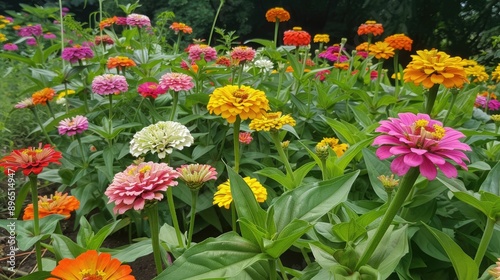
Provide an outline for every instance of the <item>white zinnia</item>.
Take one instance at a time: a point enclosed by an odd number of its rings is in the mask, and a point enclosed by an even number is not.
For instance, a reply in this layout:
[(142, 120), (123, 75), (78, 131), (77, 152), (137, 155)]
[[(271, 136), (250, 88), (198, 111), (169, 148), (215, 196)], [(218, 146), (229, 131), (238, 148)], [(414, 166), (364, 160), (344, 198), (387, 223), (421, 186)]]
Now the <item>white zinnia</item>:
[(147, 152), (158, 153), (158, 157), (161, 159), (165, 158), (166, 154), (172, 154), (173, 148), (181, 150), (187, 146), (191, 146), (194, 140), (187, 127), (177, 122), (169, 121), (161, 121), (159, 122), (148, 126), (136, 133), (130, 143), (130, 153), (134, 156), (139, 156)]
[(258, 68), (259, 68), (265, 72), (269, 72), (272, 71), (274, 67), (274, 63), (268, 59), (266, 58), (262, 58), (254, 61), (254, 66)]

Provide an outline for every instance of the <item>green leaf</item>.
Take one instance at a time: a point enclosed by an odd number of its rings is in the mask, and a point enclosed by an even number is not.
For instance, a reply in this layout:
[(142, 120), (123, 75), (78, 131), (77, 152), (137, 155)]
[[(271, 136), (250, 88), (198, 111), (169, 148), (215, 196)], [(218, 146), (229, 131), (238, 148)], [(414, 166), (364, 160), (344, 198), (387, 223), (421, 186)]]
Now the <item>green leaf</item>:
[(272, 167), (266, 167), (253, 173), (257, 173), (256, 174), (271, 178), (283, 186), (287, 189), (289, 189), (293, 188), (293, 186), (294, 182), (280, 170), (276, 168)]
[(497, 162), (497, 163), (491, 170), (488, 174), (486, 178), (483, 182), (480, 188), (480, 190), (484, 191), (500, 196), (500, 162)]
[(378, 197), (382, 199), (383, 201), (387, 201), (387, 193), (384, 188), (381, 182), (377, 177), (381, 175), (389, 176), (393, 173), (390, 168), (390, 163), (386, 160), (380, 160), (375, 154), (372, 150), (365, 148), (362, 152), (371, 185)]
[(313, 226), (305, 221), (295, 219), (284, 228), (278, 235), (275, 240), (265, 243), (265, 252), (274, 258), (278, 258), (287, 250), (304, 234)]
[(349, 164), (362, 150), (363, 149), (370, 144), (373, 140), (372, 138), (368, 138), (370, 139), (365, 139), (356, 143), (348, 148), (344, 154), (340, 157), (336, 159), (335, 164), (336, 162), (336, 172), (333, 174), (336, 176), (343, 174), (346, 168)]
[(441, 245), (447, 254), (452, 263), (458, 279), (477, 279), (479, 271), (474, 261), (462, 250), (460, 246), (455, 243), (448, 235), (423, 223), (423, 225), (436, 239)]
[(489, 215), (490, 210), (488, 206), (483, 202), (471, 195), (467, 193), (463, 192), (453, 192), (454, 196), (458, 198), (460, 200), (479, 210), (486, 215)]
[(294, 180), (296, 181), (296, 185), (299, 186), (302, 182), (304, 178), (312, 168), (316, 166), (316, 162), (310, 162), (303, 165), (298, 168), (293, 172), (294, 176)]
[(105, 239), (111, 234), (124, 227), (128, 225), (130, 220), (126, 219), (122, 220), (121, 219), (109, 224), (108, 224), (99, 230), (96, 234), (92, 236), (87, 244), (87, 249), (93, 249), (98, 250), (101, 246)]
[(116, 258), (122, 262), (126, 263), (130, 263), (141, 257), (152, 254), (152, 249), (151, 240), (147, 239), (130, 245), (129, 246), (121, 247), (117, 250), (113, 250), (109, 251), (114, 258)]
[(35, 67), (35, 62), (29, 58), (14, 53), (10, 53), (4, 52), (5, 53), (0, 53), (0, 57), (4, 58), (11, 59), (27, 64), (30, 66)]
[(46, 279), (50, 277), (51, 275), (51, 273), (47, 271), (36, 271), (38, 272), (30, 273), (29, 275), (18, 278), (16, 279), (21, 280), (35, 280)]
[(278, 233), (296, 218), (307, 222), (312, 223), (324, 215), (341, 202), (345, 201), (352, 185), (359, 174), (359, 170), (351, 173), (329, 180), (301, 186), (291, 191), (289, 191), (277, 198), (273, 205), (275, 213), (274, 219)]
[(52, 241), (54, 253), (57, 259), (70, 258), (72, 259), (85, 252), (87, 250), (74, 242), (69, 238), (63, 235), (57, 234), (52, 234)]
[(268, 259), (267, 254), (261, 252), (258, 246), (239, 236), (235, 232), (230, 232), (215, 238), (209, 238), (204, 241), (193, 246), (185, 251), (174, 263), (155, 278), (157, 280), (181, 279), (186, 280), (211, 279), (234, 277), (238, 275), (248, 267), (259, 261)]

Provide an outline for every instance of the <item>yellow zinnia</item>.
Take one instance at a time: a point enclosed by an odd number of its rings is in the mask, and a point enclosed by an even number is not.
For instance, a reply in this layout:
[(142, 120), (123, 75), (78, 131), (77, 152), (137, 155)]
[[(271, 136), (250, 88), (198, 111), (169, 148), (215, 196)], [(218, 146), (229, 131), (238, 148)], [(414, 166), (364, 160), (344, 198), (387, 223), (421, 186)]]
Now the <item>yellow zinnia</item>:
[(492, 73), (491, 76), (492, 76), (492, 80), (499, 82), (500, 82), (500, 64), (499, 64)]
[(274, 112), (270, 113), (265, 113), (260, 117), (252, 120), (249, 125), (249, 128), (253, 130), (260, 131), (265, 130), (263, 131), (277, 130), (281, 129), (285, 125), (287, 124), (291, 126), (295, 126), (296, 122), (290, 115), (282, 115), (282, 112)]
[(314, 37), (313, 42), (316, 43), (327, 43), (331, 40), (330, 39), (328, 34), (316, 34)]
[(484, 66), (480, 65), (474, 60), (467, 60), (463, 59), (467, 64), (464, 68), (465, 72), (468, 77), (471, 77), (471, 81), (476, 82), (483, 82), (488, 80), (489, 79), (489, 75), (488, 75)]
[(259, 117), (264, 114), (268, 109), (270, 111), (269, 102), (264, 92), (247, 86), (243, 86), (239, 87), (234, 85), (229, 85), (215, 89), (211, 95), (208, 103), (207, 108), (211, 114), (214, 113), (220, 115), (230, 123), (234, 123), (236, 121), (236, 117), (239, 116), (242, 120), (249, 119), (254, 119)]
[[(213, 205), (217, 205), (224, 208), (229, 209), (231, 204), (233, 200), (231, 193), (230, 186), (230, 180), (228, 180), (217, 187), (217, 192), (214, 194)], [(253, 192), (257, 202), (262, 203), (267, 199), (267, 190), (257, 179), (249, 177), (242, 178)]]
[(328, 148), (330, 148), (336, 153), (337, 157), (339, 157), (343, 155), (347, 149), (348, 145), (343, 143), (341, 144), (339, 143), (339, 139), (333, 137), (329, 138), (325, 137), (316, 146), (316, 153), (321, 157), (326, 158), (327, 155), (328, 157)]
[(466, 64), (460, 57), (451, 57), (444, 52), (434, 49), (430, 50), (423, 50), (417, 51), (417, 55), (412, 55), (412, 60), (404, 70), (404, 82), (413, 82), (416, 86), (421, 84), (426, 88), (430, 88), (435, 84), (443, 84), (446, 88), (461, 87), (464, 83), (468, 82), (464, 68)]
[(394, 48), (389, 45), (389, 43), (379, 41), (369, 46), (369, 53), (374, 56), (378, 59), (386, 59), (390, 58), (394, 56)]

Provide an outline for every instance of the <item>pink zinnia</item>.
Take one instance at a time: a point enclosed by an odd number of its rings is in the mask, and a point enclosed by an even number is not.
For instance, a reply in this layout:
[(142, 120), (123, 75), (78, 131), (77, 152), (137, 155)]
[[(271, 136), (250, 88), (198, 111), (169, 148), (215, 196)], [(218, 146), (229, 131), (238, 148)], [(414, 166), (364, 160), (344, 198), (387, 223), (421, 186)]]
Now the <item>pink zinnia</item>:
[(140, 28), (145, 27), (151, 26), (150, 20), (149, 17), (145, 16), (146, 15), (136, 14), (135, 13), (127, 16), (126, 21), (127, 25), (132, 26), (136, 26)]
[(347, 61), (348, 59), (348, 57), (344, 55), (341, 54), (340, 46), (338, 45), (334, 45), (327, 48), (327, 49), (319, 54), (318, 57), (327, 59), (328, 60), (334, 62), (338, 62), (342, 63)]
[(35, 38), (31, 37), (26, 40), (26, 44), (29, 46), (36, 46), (37, 44), (37, 42)]
[(239, 47), (234, 47), (231, 53), (230, 54), (231, 58), (240, 62), (246, 62), (251, 61), (254, 59), (256, 51), (251, 48), (252, 47), (242, 46), (237, 46)]
[(179, 183), (175, 179), (179, 177), (179, 173), (165, 163), (143, 162), (137, 165), (133, 164), (129, 166), (122, 172), (116, 174), (112, 182), (104, 193), (109, 197), (109, 203), (114, 202), (115, 206), (113, 210), (116, 213), (121, 214), (125, 213), (128, 209), (140, 210), (144, 209), (146, 202), (153, 201), (159, 201), (163, 199), (163, 193), (170, 187), (175, 186)]
[(34, 102), (32, 97), (29, 97), (17, 103), (14, 107), (14, 108), (18, 109), (31, 108), (35, 106)]
[(138, 93), (142, 96), (146, 98), (146, 97), (150, 96), (155, 99), (160, 95), (166, 93), (167, 89), (162, 88), (158, 83), (152, 82), (146, 82), (138, 86)]
[(48, 40), (52, 39), (56, 39), (57, 37), (55, 34), (48, 32), (44, 34), (43, 37), (44, 39), (48, 39)]
[(177, 92), (182, 90), (187, 91), (193, 88), (194, 87), (194, 83), (192, 81), (192, 77), (188, 75), (180, 73), (167, 73), (162, 76), (161, 76), (159, 84), (163, 89), (168, 90), (172, 89), (173, 90)]
[(89, 59), (94, 57), (94, 53), (91, 48), (78, 45), (74, 45), (73, 47), (69, 47), (64, 49), (61, 55), (62, 59), (69, 61), (71, 63), (75, 63), (83, 59)]
[(26, 37), (35, 36), (37, 37), (42, 35), (43, 33), (42, 26), (39, 24), (33, 26), (29, 26), (21, 27), (17, 32), (20, 37)]
[(324, 81), (326, 78), (331, 72), (330, 70), (326, 69), (321, 71), (320, 71), (315, 74), (315, 78), (319, 79), (320, 81)]
[(59, 122), (58, 131), (60, 135), (65, 135), (72, 136), (76, 134), (80, 134), (87, 130), (89, 125), (88, 120), (85, 116), (83, 116), (77, 115), (77, 116), (70, 118), (72, 119), (68, 118), (64, 119)]
[(126, 92), (128, 89), (128, 84), (125, 77), (121, 75), (107, 74), (97, 76), (93, 79), (92, 86), (92, 91), (100, 95), (118, 94), (122, 92)]
[(185, 182), (188, 187), (193, 190), (197, 190), (203, 186), (203, 184), (210, 180), (217, 180), (217, 172), (215, 168), (209, 165), (203, 164), (190, 164), (188, 165), (183, 165), (176, 169), (180, 174), (180, 179)]
[(3, 48), (4, 50), (9, 51), (16, 51), (18, 50), (18, 46), (16, 44), (10, 43), (8, 43), (4, 45)]
[(239, 142), (243, 144), (250, 144), (253, 139), (251, 135), (251, 133), (247, 132), (240, 132), (239, 135)]
[(378, 72), (376, 70), (372, 70), (370, 73), (370, 79), (372, 80), (376, 80), (378, 77)]
[(485, 96), (478, 95), (476, 98), (475, 103), (475, 104), (477, 107), (481, 107), (486, 110), (488, 110), (495, 111), (500, 109), (500, 103), (498, 100), (492, 99), (489, 100), (489, 102)]
[(215, 49), (207, 45), (203, 44), (195, 44), (188, 47), (188, 56), (190, 60), (195, 61), (199, 60), (203, 58), (206, 62), (211, 61), (217, 59), (217, 53)]
[(437, 175), (437, 169), (439, 168), (447, 178), (457, 177), (457, 171), (454, 165), (448, 161), (453, 161), (467, 171), (467, 167), (463, 160), (468, 160), (466, 155), (461, 151), (469, 151), (472, 149), (466, 144), (457, 140), (466, 136), (458, 131), (448, 127), (443, 127), (441, 122), (430, 119), (428, 114), (399, 113), (399, 118), (391, 118), (380, 122), (380, 126), (375, 130), (384, 134), (375, 138), (373, 145), (381, 146), (376, 150), (376, 155), (382, 160), (395, 156), (391, 164), (391, 168), (392, 172), (399, 176), (403, 176), (413, 167), (418, 167), (422, 176), (430, 180), (434, 180)]
[[(122, 26), (127, 25), (127, 17), (116, 17), (116, 21), (115, 23), (116, 25), (120, 25)], [(149, 21), (149, 18), (148, 19)]]

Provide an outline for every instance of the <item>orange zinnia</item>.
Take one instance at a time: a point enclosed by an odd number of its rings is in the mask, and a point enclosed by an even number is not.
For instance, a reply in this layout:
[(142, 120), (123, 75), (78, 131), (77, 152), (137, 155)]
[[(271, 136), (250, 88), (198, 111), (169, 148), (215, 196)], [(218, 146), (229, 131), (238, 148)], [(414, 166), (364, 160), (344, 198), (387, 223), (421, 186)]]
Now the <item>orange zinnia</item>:
[(46, 105), (48, 101), (52, 100), (54, 98), (55, 94), (55, 90), (51, 88), (45, 88), (32, 94), (33, 104), (37, 104)]
[(129, 265), (124, 265), (117, 259), (111, 258), (111, 254), (103, 252), (99, 253), (95, 250), (90, 250), (73, 259), (66, 258), (60, 261), (58, 265), (53, 269), (51, 273), (53, 277), (47, 278), (47, 280), (81, 280), (85, 279), (94, 280), (100, 280), (104, 279), (109, 280), (135, 280), (135, 277), (131, 275), (132, 270)]
[(285, 45), (298, 47), (301, 46), (305, 46), (309, 45), (311, 41), (311, 37), (309, 33), (305, 31), (304, 30), (303, 32), (301, 27), (294, 27), (293, 30), (289, 30), (284, 32), (284, 38), (283, 40)]
[(369, 51), (371, 55), (375, 56), (375, 58), (380, 59), (387, 59), (394, 56), (394, 48), (393, 48), (386, 42), (376, 42), (375, 44), (371, 44), (369, 47)]
[(110, 69), (117, 68), (120, 70), (124, 67), (131, 67), (136, 66), (136, 63), (131, 59), (127, 57), (123, 56), (115, 56), (117, 57), (112, 57), (108, 58), (107, 64), (107, 68)]
[(282, 8), (278, 7), (270, 9), (266, 12), (266, 18), (268, 22), (275, 22), (277, 21), (282, 22), (287, 21), (290, 19), (290, 15), (289, 12)]
[[(39, 210), (38, 218), (43, 218), (52, 214), (57, 214), (66, 216), (66, 220), (70, 218), (72, 212), (78, 209), (81, 203), (73, 196), (68, 196), (67, 192), (64, 194), (56, 191), (54, 195), (50, 195), (50, 197), (44, 196), (39, 196), (39, 202), (38, 200)], [(33, 203), (28, 204), (24, 211), (23, 220), (30, 220), (34, 219)]]
[(384, 31), (382, 24), (378, 23), (377, 22), (372, 20), (369, 20), (365, 23), (360, 25), (357, 32), (359, 36), (360, 35), (367, 35), (372, 34), (373, 36), (377, 36), (382, 34)]
[(182, 32), (186, 34), (191, 34), (192, 32), (192, 28), (187, 25), (183, 23), (173, 22), (169, 28), (173, 30), (174, 30), (175, 34), (177, 34), (180, 32)]
[(0, 167), (5, 168), (5, 173), (10, 169), (16, 171), (20, 168), (25, 176), (31, 175), (32, 173), (36, 175), (42, 172), (43, 168), (47, 166), (51, 163), (61, 164), (58, 160), (62, 158), (61, 152), (55, 150), (48, 144), (42, 147), (41, 143), (38, 148), (32, 147), (27, 148), (23, 149), (15, 150), (8, 155), (0, 159)]
[(413, 40), (403, 34), (394, 34), (384, 39), (384, 41), (388, 43), (391, 47), (397, 50), (403, 50), (411, 51), (411, 46), (413, 42)]
[(101, 21), (99, 24), (100, 29), (102, 30), (107, 27), (111, 26), (117, 22), (119, 17), (115, 16), (111, 18), (107, 18)]

